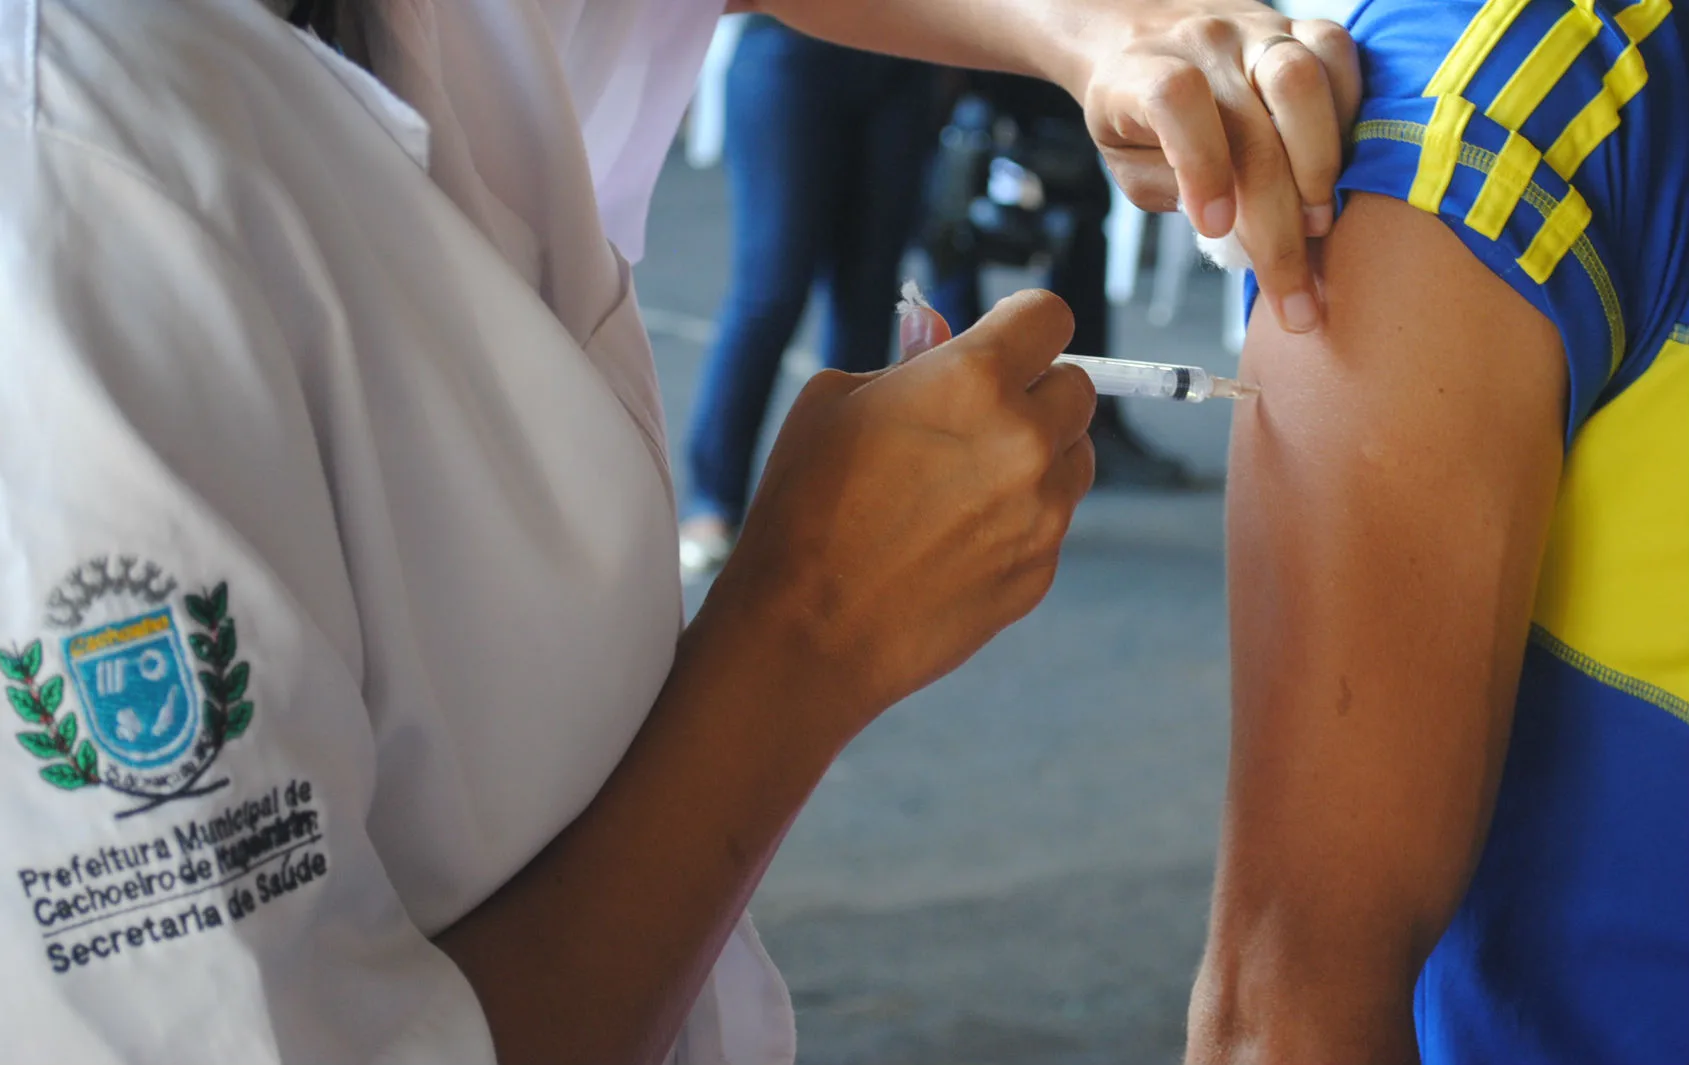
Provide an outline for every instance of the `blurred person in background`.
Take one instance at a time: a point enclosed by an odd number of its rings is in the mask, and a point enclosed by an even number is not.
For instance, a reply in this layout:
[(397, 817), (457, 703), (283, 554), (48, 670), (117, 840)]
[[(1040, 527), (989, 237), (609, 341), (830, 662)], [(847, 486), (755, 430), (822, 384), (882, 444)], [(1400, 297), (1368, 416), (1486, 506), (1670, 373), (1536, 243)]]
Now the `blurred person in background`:
[[(1086, 126), (1083, 108), (1061, 88), (1039, 79), (989, 72), (956, 71), (952, 75), (960, 92), (949, 123), (942, 129), (928, 184), (928, 213), (921, 240), (934, 272), (929, 301), (954, 329), (965, 330), (982, 316), (981, 269), (991, 263), (1017, 267), (1047, 263), (1046, 287), (1066, 300), (1076, 319), (1071, 351), (1092, 355), (1109, 355), (1109, 309), (1105, 289), (1107, 242), (1105, 223), (1110, 207), (1109, 179)], [(1096, 480), (1098, 485), (1176, 488), (1190, 484), (1190, 474), (1176, 459), (1159, 453), (1130, 427), (1118, 399), (1101, 398), (1090, 429), (1097, 456)]]
[(858, 373), (883, 368), (890, 354), (899, 265), (919, 213), (921, 177), (935, 122), (936, 68), (922, 63), (840, 47), (788, 28), (767, 15), (748, 15), (727, 75), (725, 156), (732, 215), (732, 270), (717, 338), (709, 353), (692, 413), (688, 450), (691, 478), (679, 543), (681, 570), (691, 576), (716, 569), (729, 553), (748, 504), (753, 460), (779, 369), (817, 280), (825, 286), (829, 304), (820, 355), (826, 368)]

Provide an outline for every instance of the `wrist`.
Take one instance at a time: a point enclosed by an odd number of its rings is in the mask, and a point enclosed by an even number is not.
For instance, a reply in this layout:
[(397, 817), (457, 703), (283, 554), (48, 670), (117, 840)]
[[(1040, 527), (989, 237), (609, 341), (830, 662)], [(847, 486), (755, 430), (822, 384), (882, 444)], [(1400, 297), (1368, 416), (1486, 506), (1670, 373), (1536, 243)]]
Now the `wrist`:
[(1073, 0), (1069, 3), (1048, 4), (1044, 20), (1045, 33), (1037, 36), (1033, 60), (1042, 76), (1066, 89), (1078, 102), (1085, 103), (1089, 88), (1101, 69), (1104, 75), (1140, 42), (1162, 39), (1177, 25), (1214, 9), (1213, 14), (1236, 14), (1242, 11), (1270, 11), (1265, 5), (1251, 0), (1219, 0), (1207, 3), (1168, 4), (1162, 0), (1131, 0), (1117, 3), (1106, 0)]
[(782, 581), (756, 582), (767, 587), (745, 587), (725, 571), (681, 639), (677, 669), (705, 670), (718, 676), (745, 710), (763, 719), (762, 725), (805, 762), (814, 762), (822, 771), (881, 709), (868, 695), (859, 671), (848, 668), (838, 650), (829, 646), (824, 630), (808, 600)]
[(1082, 1), (1074, 3), (1048, 5), (1041, 32), (1028, 38), (1032, 50), (1031, 63), (1040, 76), (1066, 90), (1076, 101), (1083, 103), (1098, 66), (1105, 56), (1124, 51), (1137, 35), (1139, 19), (1120, 5)]

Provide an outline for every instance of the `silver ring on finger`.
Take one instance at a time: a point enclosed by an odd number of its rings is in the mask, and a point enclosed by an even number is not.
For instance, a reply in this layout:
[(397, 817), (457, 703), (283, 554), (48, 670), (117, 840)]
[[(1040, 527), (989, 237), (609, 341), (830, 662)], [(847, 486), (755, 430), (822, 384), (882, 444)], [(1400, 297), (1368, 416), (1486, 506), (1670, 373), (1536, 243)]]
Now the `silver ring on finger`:
[(1253, 56), (1246, 65), (1245, 70), (1247, 81), (1259, 96), (1260, 91), (1255, 75), (1257, 67), (1264, 57), (1272, 48), (1285, 43), (1301, 43), (1299, 39), (1291, 34), (1277, 33), (1265, 37), (1255, 46)]

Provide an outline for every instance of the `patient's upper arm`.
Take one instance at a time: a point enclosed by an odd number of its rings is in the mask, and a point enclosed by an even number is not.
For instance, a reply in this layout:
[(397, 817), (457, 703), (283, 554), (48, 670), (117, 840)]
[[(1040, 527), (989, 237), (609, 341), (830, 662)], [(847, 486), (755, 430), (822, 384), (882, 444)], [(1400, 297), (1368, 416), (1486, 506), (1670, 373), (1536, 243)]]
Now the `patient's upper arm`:
[(1236, 411), (1229, 512), (1236, 711), (1234, 757), (1217, 934), (1229, 915), (1296, 885), (1318, 900), (1346, 887), (1329, 905), (1422, 922), (1397, 949), (1421, 957), (1458, 900), (1483, 836), (1499, 770), (1564, 448), (1589, 415), (1635, 375), (1670, 323), (1657, 296), (1670, 283), (1648, 199), (1671, 194), (1669, 84), (1654, 90), (1638, 43), (1663, 25), (1669, 5), (1641, 4), (1619, 10), (1542, 0), (1512, 4), (1503, 19), (1487, 3), (1373, 0), (1355, 21), (1367, 90), (1341, 186), (1349, 203), (1323, 253), (1328, 328), (1307, 336), (1282, 335), (1266, 315), (1253, 316), (1243, 372), (1260, 380), (1264, 394)]
[[(1265, 314), (1253, 320), (1242, 370), (1263, 392), (1236, 408), (1228, 495), (1228, 539), (1234, 686), (1232, 766), (1206, 985), (1234, 1011), (1245, 988), (1273, 988), (1274, 1000), (1322, 1029), (1290, 1052), (1333, 1060), (1383, 1060), (1373, 1039), (1386, 1030), (1411, 1054), (1410, 991), (1419, 966), (1459, 899), (1482, 840), (1499, 774), (1540, 559), (1560, 469), (1566, 370), (1557, 331), (1545, 317), (1482, 266), (1440, 222), (1400, 202), (1362, 196), (1352, 201), (1323, 252), (1329, 324), (1316, 335), (1287, 335)], [(1322, 1022), (1286, 988), (1313, 983), (1340, 1017)]]
[(1319, 335), (1287, 335), (1257, 315), (1245, 355), (1245, 374), (1262, 384), (1262, 397), (1236, 411), (1229, 502), (1230, 587), (1235, 669), (1236, 740), (1233, 782), (1234, 860), (1258, 855), (1317, 880), (1346, 867), (1397, 894), (1430, 892), (1443, 907), (1456, 901), (1494, 786), (1560, 466), (1567, 371), (1555, 327), (1470, 255), (1441, 223), (1397, 201), (1358, 197), (1324, 250), (1330, 324)]
[[(1193, 1007), (1193, 1060), (1218, 1058), (1241, 1045), (1251, 1060), (1417, 1060), (1411, 1012), (1415, 976), (1461, 900), (1489, 828), (1564, 451), (1591, 417), (1608, 419), (1674, 328), (1689, 270), (1671, 205), (1681, 204), (1683, 83), (1670, 4), (1369, 0), (1354, 23), (1367, 90), (1341, 187), (1349, 203), (1323, 253), (1329, 327), (1315, 336), (1285, 336), (1265, 314), (1253, 320), (1243, 368), (1264, 392), (1236, 410), (1228, 521), (1234, 669), (1233, 760), (1210, 947)], [(1469, 969), (1491, 963), (1497, 945), (1468, 928)]]

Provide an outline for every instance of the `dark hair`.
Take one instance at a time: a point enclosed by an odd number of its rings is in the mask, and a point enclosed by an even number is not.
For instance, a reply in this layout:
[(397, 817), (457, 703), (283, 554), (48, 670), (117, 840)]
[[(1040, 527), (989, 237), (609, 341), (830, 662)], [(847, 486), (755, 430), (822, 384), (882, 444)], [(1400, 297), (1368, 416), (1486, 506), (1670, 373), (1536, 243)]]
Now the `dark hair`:
[(293, 0), (286, 16), (288, 21), (300, 28), (310, 30), (326, 40), (332, 40), (336, 28), (336, 0)]

